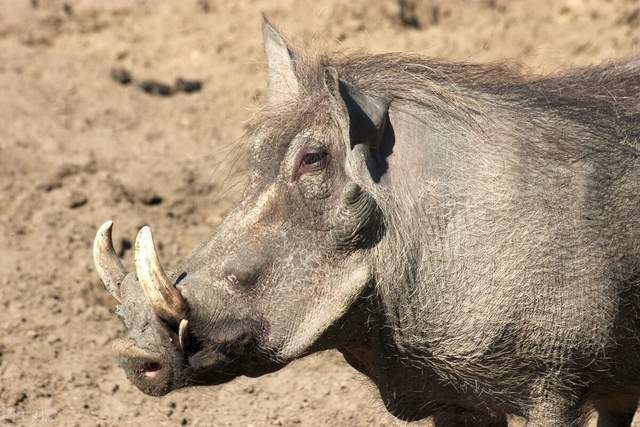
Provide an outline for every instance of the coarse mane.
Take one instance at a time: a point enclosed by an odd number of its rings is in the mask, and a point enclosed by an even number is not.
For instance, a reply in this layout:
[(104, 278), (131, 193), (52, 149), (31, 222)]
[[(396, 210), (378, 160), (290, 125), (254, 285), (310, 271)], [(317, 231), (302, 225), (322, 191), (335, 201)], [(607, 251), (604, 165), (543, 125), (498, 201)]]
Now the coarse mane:
[(341, 79), (357, 87), (364, 92), (388, 98), (406, 100), (432, 108), (438, 108), (463, 120), (468, 124), (475, 124), (474, 112), (481, 111), (488, 106), (500, 106), (535, 115), (537, 111), (555, 115), (560, 119), (571, 120), (589, 128), (593, 134), (608, 140), (616, 139), (638, 149), (640, 136), (640, 59), (634, 59), (578, 68), (543, 76), (535, 75), (524, 75), (513, 65), (503, 63), (477, 64), (458, 62), (449, 62), (402, 53), (362, 54), (308, 57), (300, 56), (296, 66), (296, 71), (308, 92), (318, 90), (323, 74), (323, 67), (332, 66), (336, 68)]

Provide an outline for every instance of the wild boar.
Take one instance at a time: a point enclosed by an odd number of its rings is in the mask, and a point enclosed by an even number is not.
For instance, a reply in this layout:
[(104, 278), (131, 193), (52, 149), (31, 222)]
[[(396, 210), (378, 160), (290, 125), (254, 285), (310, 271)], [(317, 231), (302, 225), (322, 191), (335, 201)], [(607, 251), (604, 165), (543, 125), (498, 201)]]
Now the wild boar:
[(601, 423), (629, 425), (640, 392), (640, 60), (578, 69), (557, 75), (525, 77), (503, 66), (445, 62), (406, 54), (328, 56), (296, 52), (266, 19), (263, 29), (268, 71), (267, 105), (251, 126), (248, 181), (240, 203), (230, 212), (213, 237), (166, 274), (157, 257), (150, 229), (142, 228), (135, 244), (136, 273), (127, 273), (112, 248), (110, 221), (99, 229), (94, 246), (95, 265), (108, 291), (120, 302), (117, 311), (129, 332), (115, 348), (129, 379), (146, 394), (161, 395), (181, 387), (221, 384), (241, 375), (257, 376), (278, 370), (291, 361), (322, 349), (338, 349), (349, 363), (374, 382), (387, 409), (399, 419), (412, 420), (433, 416), (437, 425), (506, 425), (506, 413), (524, 417), (530, 426), (568, 426), (581, 424), (590, 409), (599, 410)]

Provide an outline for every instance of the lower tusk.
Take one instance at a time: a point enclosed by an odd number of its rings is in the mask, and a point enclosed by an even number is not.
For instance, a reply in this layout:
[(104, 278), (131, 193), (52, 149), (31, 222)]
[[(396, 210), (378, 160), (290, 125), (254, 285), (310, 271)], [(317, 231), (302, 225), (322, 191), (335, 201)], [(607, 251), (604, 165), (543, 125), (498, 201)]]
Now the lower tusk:
[(185, 351), (188, 344), (188, 320), (184, 319), (180, 320), (178, 335), (180, 348), (183, 352)]
[(167, 321), (178, 323), (186, 317), (186, 305), (180, 293), (169, 280), (164, 271), (158, 259), (150, 228), (145, 225), (139, 232), (135, 244), (135, 263), (138, 280), (150, 304), (158, 316)]
[(93, 260), (98, 274), (106, 289), (114, 298), (120, 302), (119, 286), (127, 273), (113, 247), (112, 232), (113, 222), (109, 220), (102, 224), (98, 230), (95, 237), (93, 247)]

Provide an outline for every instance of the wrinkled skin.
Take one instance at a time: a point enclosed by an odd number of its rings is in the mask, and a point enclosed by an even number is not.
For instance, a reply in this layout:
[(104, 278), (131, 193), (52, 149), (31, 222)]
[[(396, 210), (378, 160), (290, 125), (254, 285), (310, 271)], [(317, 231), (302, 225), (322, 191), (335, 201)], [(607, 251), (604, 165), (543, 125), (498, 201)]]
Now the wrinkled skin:
[[(322, 349), (339, 349), (350, 364), (374, 381), (388, 410), (400, 419), (413, 420), (435, 415), (436, 425), (506, 425), (505, 414), (521, 415), (532, 426), (577, 426), (588, 407), (602, 411), (602, 424), (625, 425), (634, 411), (640, 383), (639, 335), (640, 219), (640, 167), (635, 124), (639, 108), (634, 104), (598, 104), (604, 118), (583, 120), (566, 99), (550, 101), (537, 91), (551, 90), (546, 79), (526, 90), (527, 107), (512, 111), (501, 86), (489, 84), (478, 90), (483, 75), (475, 74), (461, 102), (459, 85), (451, 89), (449, 79), (422, 82), (439, 85), (429, 96), (403, 86), (387, 89), (356, 74), (356, 66), (324, 59), (305, 65), (267, 22), (264, 28), (269, 77), (268, 108), (254, 126), (248, 181), (242, 200), (214, 234), (168, 275), (188, 304), (188, 338), (182, 348), (178, 343), (177, 322), (158, 318), (131, 272), (114, 294), (121, 302), (117, 311), (127, 329), (127, 338), (116, 345), (117, 356), (129, 379), (146, 394), (162, 395), (180, 387), (222, 384), (240, 375), (257, 376), (280, 369), (292, 360)], [(514, 80), (509, 89), (515, 98), (527, 87)], [(627, 92), (615, 78), (609, 89), (619, 95)], [(606, 107), (621, 121), (610, 127)], [(605, 81), (585, 72), (581, 81)], [(585, 107), (601, 102), (596, 92)], [(633, 75), (640, 75), (637, 65), (628, 65)], [(422, 96), (420, 102), (409, 99), (413, 93)]]

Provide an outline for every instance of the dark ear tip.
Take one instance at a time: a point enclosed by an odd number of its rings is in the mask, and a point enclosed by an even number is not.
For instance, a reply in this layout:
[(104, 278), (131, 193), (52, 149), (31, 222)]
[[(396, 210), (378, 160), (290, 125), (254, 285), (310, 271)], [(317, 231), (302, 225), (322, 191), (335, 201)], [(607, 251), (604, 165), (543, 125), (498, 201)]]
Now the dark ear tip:
[(263, 21), (262, 26), (263, 38), (265, 42), (268, 40), (272, 41), (279, 45), (284, 46), (288, 49), (290, 56), (292, 57), (294, 56), (285, 39), (278, 29), (272, 24), (264, 13), (262, 13), (262, 17)]
[(263, 29), (266, 27), (273, 27), (273, 26), (269, 20), (265, 12), (261, 12), (262, 21), (262, 25)]
[(262, 31), (264, 35), (266, 35), (271, 32), (271, 33), (275, 33), (275, 30), (273, 26), (269, 20), (264, 12), (260, 15), (262, 15)]

